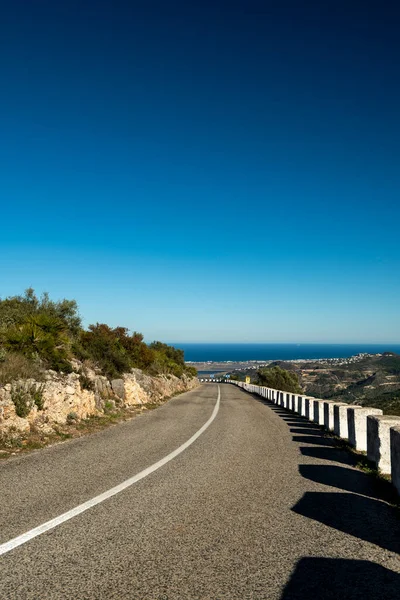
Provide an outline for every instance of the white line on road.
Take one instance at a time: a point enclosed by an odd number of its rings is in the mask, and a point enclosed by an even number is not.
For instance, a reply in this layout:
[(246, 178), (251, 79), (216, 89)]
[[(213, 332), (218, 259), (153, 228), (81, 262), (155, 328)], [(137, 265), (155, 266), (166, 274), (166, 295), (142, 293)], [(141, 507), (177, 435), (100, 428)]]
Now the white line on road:
[(5, 554), (19, 546), (71, 519), (121, 492), (157, 470), (175, 458), (195, 442), (210, 425), (214, 420), (218, 412), (220, 404), (220, 386), (218, 386), (218, 394), (216, 403), (211, 416), (205, 424), (187, 441), (172, 452), (160, 460), (136, 475), (126, 480), (120, 484), (74, 508), (19, 536), (11, 540), (0, 545), (0, 555)]

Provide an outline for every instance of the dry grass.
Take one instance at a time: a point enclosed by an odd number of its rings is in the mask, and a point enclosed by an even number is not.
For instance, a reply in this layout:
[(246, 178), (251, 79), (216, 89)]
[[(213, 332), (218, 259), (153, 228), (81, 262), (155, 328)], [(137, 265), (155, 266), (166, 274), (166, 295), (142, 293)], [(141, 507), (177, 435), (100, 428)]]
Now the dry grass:
[(43, 371), (38, 363), (28, 359), (24, 355), (13, 353), (8, 353), (0, 363), (0, 385), (4, 385), (18, 379), (34, 379), (37, 381), (43, 380)]

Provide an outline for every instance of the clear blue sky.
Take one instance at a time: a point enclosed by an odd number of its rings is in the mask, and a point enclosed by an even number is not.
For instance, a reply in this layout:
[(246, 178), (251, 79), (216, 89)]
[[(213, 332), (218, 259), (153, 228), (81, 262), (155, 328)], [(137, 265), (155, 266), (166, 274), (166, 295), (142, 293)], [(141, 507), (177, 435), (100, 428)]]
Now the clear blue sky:
[(53, 298), (77, 298), (86, 324), (98, 321), (142, 331), (146, 338), (169, 341), (356, 342), (400, 342), (400, 150), (399, 7), (393, 2), (288, 2), (217, 1), (177, 2), (15, 0), (1, 3), (0, 42), (0, 168), (1, 174), (0, 297), (15, 294), (32, 285), (39, 293), (46, 289)]

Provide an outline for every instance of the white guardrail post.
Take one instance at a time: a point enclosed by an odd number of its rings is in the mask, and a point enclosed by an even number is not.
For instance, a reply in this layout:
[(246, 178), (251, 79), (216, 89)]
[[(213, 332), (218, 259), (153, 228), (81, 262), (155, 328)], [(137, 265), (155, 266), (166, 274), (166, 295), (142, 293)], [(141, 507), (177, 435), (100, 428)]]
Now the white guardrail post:
[(400, 416), (386, 415), (372, 415), (367, 417), (367, 455), (368, 459), (374, 462), (379, 470), (384, 474), (391, 474), (391, 428), (400, 426)]
[(339, 437), (348, 441), (358, 451), (367, 452), (367, 456), (383, 474), (391, 475), (392, 482), (400, 496), (400, 416), (388, 415), (383, 415), (380, 409), (359, 406), (331, 400), (325, 400), (287, 392), (253, 384), (236, 381), (230, 381), (235, 385), (251, 393), (258, 394), (276, 405), (296, 413), (334, 433)]

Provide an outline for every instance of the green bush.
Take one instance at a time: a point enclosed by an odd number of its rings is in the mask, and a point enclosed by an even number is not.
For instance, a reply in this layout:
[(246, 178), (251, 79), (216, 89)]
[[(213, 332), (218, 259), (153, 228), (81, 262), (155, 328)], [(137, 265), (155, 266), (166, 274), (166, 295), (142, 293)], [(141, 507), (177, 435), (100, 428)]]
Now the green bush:
[(185, 366), (185, 372), (188, 377), (197, 377), (197, 370), (195, 367), (191, 366)]
[(39, 300), (33, 290), (27, 289), (24, 296), (16, 296), (0, 300), (0, 347), (4, 350), (22, 355), (29, 359), (40, 359), (45, 367), (58, 371), (71, 372), (71, 366), (69, 360), (71, 356), (71, 343), (80, 330), (80, 319), (75, 301), (65, 300), (58, 302), (51, 301), (46, 293)]
[(258, 385), (265, 386), (283, 391), (295, 393), (301, 393), (302, 391), (296, 373), (288, 371), (279, 367), (267, 368), (258, 369), (256, 381)]
[(40, 357), (48, 367), (58, 371), (63, 370), (70, 371), (71, 367), (68, 361), (68, 339), (65, 324), (59, 319), (43, 313), (37, 313), (39, 314), (26, 316), (23, 321), (8, 328), (3, 334), (3, 345), (6, 350), (22, 354), (28, 358)]
[[(88, 361), (99, 368), (103, 374), (112, 379), (118, 377), (136, 367), (148, 373), (174, 375), (181, 378), (184, 374), (194, 377), (197, 373), (194, 368), (185, 366), (183, 351), (158, 341), (148, 345), (144, 342), (142, 334), (134, 331), (131, 335), (126, 327), (112, 328), (105, 324), (90, 325), (88, 329), (83, 331), (76, 301), (65, 299), (57, 302), (51, 301), (47, 293), (37, 297), (33, 289), (29, 288), (22, 296), (14, 296), (0, 300), (0, 383), (25, 378), (39, 379), (39, 371), (51, 369), (68, 373), (72, 371), (71, 359), (76, 358), (81, 361)], [(83, 389), (93, 389), (93, 383), (82, 372), (80, 380)]]
[(33, 401), (37, 407), (38, 410), (43, 410), (44, 406), (44, 399), (43, 397), (44, 385), (38, 385), (40, 386), (35, 386), (35, 389), (31, 389), (31, 393)]
[(94, 362), (98, 364), (103, 373), (111, 379), (116, 378), (125, 372), (129, 372), (132, 367), (132, 363), (128, 353), (124, 347), (115, 331), (107, 325), (98, 323), (95, 325), (90, 325), (87, 331), (82, 331), (80, 341), (83, 348)]
[(12, 383), (11, 390), (11, 398), (15, 406), (17, 416), (24, 418), (28, 416), (35, 404), (39, 411), (43, 409), (44, 402), (43, 397), (43, 386), (29, 383), (30, 382), (26, 382), (17, 381)]
[(74, 411), (72, 411), (67, 415), (66, 422), (67, 424), (71, 425), (75, 423), (79, 420), (78, 414)]

